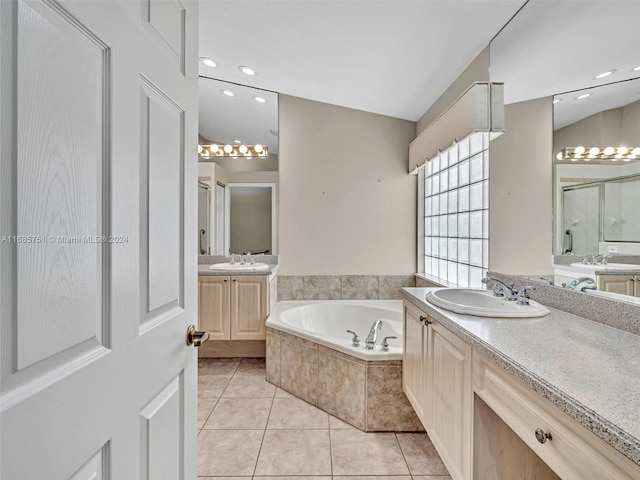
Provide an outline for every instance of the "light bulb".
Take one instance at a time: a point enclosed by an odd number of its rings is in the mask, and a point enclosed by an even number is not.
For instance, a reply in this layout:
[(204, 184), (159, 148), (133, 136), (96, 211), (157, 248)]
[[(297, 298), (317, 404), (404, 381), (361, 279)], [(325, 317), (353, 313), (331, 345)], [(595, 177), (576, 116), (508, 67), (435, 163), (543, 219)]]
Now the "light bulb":
[(239, 149), (240, 153), (244, 154), (247, 153), (248, 149), (249, 148), (245, 145), (240, 145)]
[(606, 155), (612, 155), (615, 151), (616, 150), (612, 147), (606, 147), (603, 153)]
[(254, 150), (258, 153), (261, 153), (263, 150), (263, 148), (261, 144), (257, 144), (254, 146)]
[(623, 146), (619, 147), (618, 147), (617, 151), (619, 155), (624, 155), (628, 152), (628, 148)]
[(211, 67), (216, 67), (217, 65), (215, 61), (209, 58), (205, 57), (201, 57), (200, 60), (204, 65)]
[(219, 146), (216, 144), (212, 144), (210, 147), (211, 152), (215, 153), (219, 151)]
[(563, 159), (563, 155), (562, 152), (558, 152), (557, 156), (556, 154), (556, 158), (557, 160), (561, 160)]
[(238, 70), (244, 74), (250, 76), (254, 76), (256, 72), (255, 71), (255, 70), (249, 67), (245, 66), (241, 66), (237, 68), (239, 69)]
[(597, 147), (592, 147), (589, 151), (589, 156), (593, 157), (597, 156), (600, 152), (600, 149)]
[(632, 155), (635, 156), (640, 156), (640, 147), (635, 147), (631, 152)]
[(202, 153), (203, 149), (204, 148), (200, 145), (198, 145), (198, 153)]
[(228, 144), (223, 147), (225, 153), (231, 153), (233, 151), (233, 147), (230, 145)]
[(579, 155), (580, 155), (584, 154), (586, 150), (585, 147), (581, 146), (579, 146), (575, 148), (574, 152)]

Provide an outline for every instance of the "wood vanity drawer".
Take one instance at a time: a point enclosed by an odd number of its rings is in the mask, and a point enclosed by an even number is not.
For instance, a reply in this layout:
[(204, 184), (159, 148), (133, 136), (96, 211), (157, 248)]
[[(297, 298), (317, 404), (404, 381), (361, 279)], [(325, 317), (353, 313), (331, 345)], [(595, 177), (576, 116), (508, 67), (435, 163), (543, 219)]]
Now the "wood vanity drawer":
[[(562, 478), (567, 480), (588, 479), (625, 479), (640, 479), (640, 467), (594, 434), (507, 373), (501, 368), (474, 350), (473, 369), (473, 391), (550, 467)], [(536, 428), (552, 436), (542, 444), (536, 437)]]

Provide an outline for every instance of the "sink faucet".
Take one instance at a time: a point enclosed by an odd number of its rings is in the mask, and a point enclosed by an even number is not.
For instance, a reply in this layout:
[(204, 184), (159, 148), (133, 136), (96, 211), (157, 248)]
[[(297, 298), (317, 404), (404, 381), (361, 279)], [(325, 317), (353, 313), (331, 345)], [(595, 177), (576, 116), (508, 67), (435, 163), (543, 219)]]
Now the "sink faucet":
[(374, 348), (377, 337), (377, 331), (382, 329), (382, 320), (376, 320), (372, 326), (370, 331), (365, 341), (365, 349), (371, 350)]
[(567, 289), (576, 290), (579, 285), (583, 283), (586, 285), (580, 290), (583, 291), (586, 289), (595, 289), (595, 282), (592, 278), (588, 277), (581, 277), (575, 279), (566, 286)]
[(508, 286), (493, 277), (487, 276), (481, 280), (482, 283), (487, 285), (490, 283), (494, 283), (493, 291), (493, 295), (499, 297), (503, 297), (509, 301), (516, 301), (518, 298), (517, 292), (513, 290), (514, 284)]

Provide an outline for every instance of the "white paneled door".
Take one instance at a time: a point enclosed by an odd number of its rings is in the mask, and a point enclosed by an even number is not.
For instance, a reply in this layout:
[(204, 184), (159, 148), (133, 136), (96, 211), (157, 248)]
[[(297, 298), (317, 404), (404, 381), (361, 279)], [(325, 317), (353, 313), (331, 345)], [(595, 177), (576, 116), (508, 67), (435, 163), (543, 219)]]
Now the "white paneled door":
[(61, 0), (0, 1), (0, 267), (1, 374), (0, 393), (0, 476), (3, 480), (196, 479), (196, 351), (185, 343), (187, 325), (197, 322), (196, 222), (197, 62), (197, 2), (189, 0)]

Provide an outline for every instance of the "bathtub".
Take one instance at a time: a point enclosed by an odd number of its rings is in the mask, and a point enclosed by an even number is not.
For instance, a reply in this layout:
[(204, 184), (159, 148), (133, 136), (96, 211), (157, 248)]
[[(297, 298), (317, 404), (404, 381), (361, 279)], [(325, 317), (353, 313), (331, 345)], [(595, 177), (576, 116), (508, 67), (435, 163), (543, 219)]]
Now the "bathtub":
[[(402, 360), (403, 331), (402, 300), (319, 300), (317, 301), (279, 301), (266, 322), (267, 327), (305, 339), (366, 361)], [(365, 340), (375, 320), (382, 320), (382, 329), (378, 330), (376, 344), (374, 350), (365, 350)], [(382, 338), (394, 335), (398, 338), (389, 340), (390, 350), (386, 352), (381, 351)], [(352, 335), (346, 332), (347, 329), (356, 332), (360, 339), (360, 347), (352, 347)]]
[[(266, 351), (266, 380), (271, 383), (363, 431), (413, 432), (425, 431), (402, 389), (403, 306), (400, 300), (333, 300), (327, 301), (290, 301), (278, 302), (267, 320)], [(377, 340), (374, 350), (365, 350), (364, 343), (373, 323), (382, 320), (382, 329), (377, 332)], [(387, 353), (380, 350), (384, 336), (397, 336), (390, 342), (390, 349)], [(346, 329), (356, 331), (360, 338), (360, 347), (352, 347), (352, 336)]]

